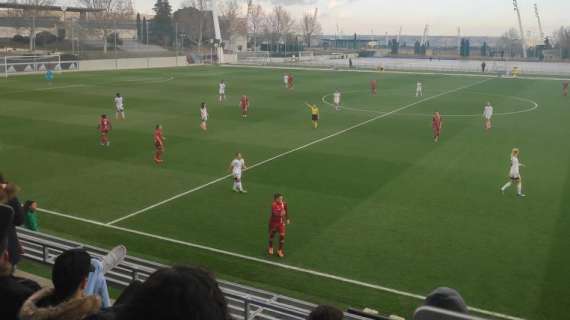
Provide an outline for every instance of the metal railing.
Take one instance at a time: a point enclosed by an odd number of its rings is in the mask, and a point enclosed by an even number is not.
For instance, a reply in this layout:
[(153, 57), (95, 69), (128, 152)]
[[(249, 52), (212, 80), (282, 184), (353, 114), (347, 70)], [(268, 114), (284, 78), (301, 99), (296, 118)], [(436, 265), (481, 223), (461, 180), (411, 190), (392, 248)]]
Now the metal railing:
[[(226, 297), (231, 315), (234, 319), (255, 320), (253, 319), (268, 320), (282, 319), (287, 320), (299, 320), (306, 319), (308, 315), (317, 305), (281, 295), (227, 281), (218, 280), (221, 289)], [(87, 250), (92, 256), (99, 257), (106, 255), (108, 251), (97, 247), (82, 244), (42, 233), (34, 232), (19, 227), (18, 232), (19, 238), (24, 249), (24, 257), (31, 260), (53, 266), (56, 257), (64, 251), (73, 248), (81, 247)], [(106, 274), (107, 281), (112, 285), (123, 288), (135, 280), (144, 281), (156, 270), (167, 266), (158, 263), (130, 256), (127, 256), (121, 264)], [(371, 318), (345, 313), (345, 320), (367, 320)]]

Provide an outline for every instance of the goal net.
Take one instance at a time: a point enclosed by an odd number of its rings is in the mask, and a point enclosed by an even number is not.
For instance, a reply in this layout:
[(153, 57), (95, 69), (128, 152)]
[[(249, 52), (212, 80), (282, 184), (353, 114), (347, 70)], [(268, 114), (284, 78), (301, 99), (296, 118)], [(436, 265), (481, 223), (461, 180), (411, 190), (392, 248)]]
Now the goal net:
[(30, 55), (28, 56), (6, 56), (0, 59), (0, 74), (4, 75), (6, 78), (12, 75), (20, 74), (43, 73), (49, 70), (57, 72), (65, 70), (76, 70), (79, 64), (75, 61), (61, 62), (61, 55)]
[(258, 64), (262, 65), (271, 63), (271, 59), (270, 52), (266, 51), (258, 51), (254, 52), (241, 52), (237, 54), (237, 59), (238, 63), (253, 64)]

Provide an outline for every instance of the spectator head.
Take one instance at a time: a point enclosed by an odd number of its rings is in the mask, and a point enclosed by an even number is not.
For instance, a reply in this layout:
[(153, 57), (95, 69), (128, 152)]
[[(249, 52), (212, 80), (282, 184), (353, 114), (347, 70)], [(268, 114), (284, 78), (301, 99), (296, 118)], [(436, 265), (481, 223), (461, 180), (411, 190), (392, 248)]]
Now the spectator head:
[(83, 249), (72, 249), (62, 253), (61, 255), (56, 258), (52, 273), (52, 280), (54, 287), (54, 294), (57, 301), (63, 301), (75, 295), (78, 291), (82, 291), (86, 285), (88, 276), (91, 270), (91, 256)]
[(8, 183), (5, 189), (8, 199), (9, 200), (13, 199), (13, 198), (17, 197), (18, 193), (20, 192), (20, 188), (16, 185), (12, 183)]
[(23, 212), (26, 213), (30, 211), (36, 211), (37, 209), (37, 204), (35, 201), (31, 200), (28, 200), (24, 203), (23, 208)]
[(137, 320), (141, 319), (152, 320), (168, 319), (173, 320), (193, 320), (197, 319), (220, 320), (227, 320), (231, 319), (224, 296), (219, 287), (217, 282), (210, 273), (202, 269), (190, 267), (174, 267), (157, 270), (134, 294), (125, 307), (118, 313), (118, 319), (125, 320), (129, 319)]
[(343, 312), (340, 310), (334, 307), (325, 305), (323, 305), (316, 308), (316, 309), (312, 311), (308, 318), (308, 320), (342, 320), (343, 318)]
[(458, 292), (454, 289), (449, 288), (445, 287), (441, 287), (436, 289), (427, 296), (425, 300), (424, 305), (437, 308), (444, 309), (450, 311), (466, 314), (468, 313), (468, 309), (466, 304), (464, 300)]

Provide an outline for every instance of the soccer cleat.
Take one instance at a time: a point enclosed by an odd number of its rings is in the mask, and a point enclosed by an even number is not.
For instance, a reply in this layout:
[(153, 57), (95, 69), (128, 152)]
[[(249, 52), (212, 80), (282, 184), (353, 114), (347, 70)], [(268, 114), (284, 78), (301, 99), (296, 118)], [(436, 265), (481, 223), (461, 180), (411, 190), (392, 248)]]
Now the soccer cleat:
[(280, 258), (284, 258), (285, 254), (284, 254), (283, 250), (279, 250), (278, 249), (277, 254)]
[(526, 195), (522, 193), (518, 194), (518, 197), (522, 197), (520, 198), (526, 197)]
[(240, 190), (240, 192), (244, 194), (248, 193), (247, 190)]
[(268, 253), (270, 256), (274, 255), (274, 251), (273, 247), (271, 247), (268, 249)]
[(235, 188), (232, 188), (233, 191), (237, 193), (240, 192), (237, 188), (233, 187)]
[(107, 255), (102, 258), (103, 274), (105, 274), (116, 267), (125, 259), (127, 253), (127, 249), (124, 245), (120, 245), (115, 247), (107, 254)]

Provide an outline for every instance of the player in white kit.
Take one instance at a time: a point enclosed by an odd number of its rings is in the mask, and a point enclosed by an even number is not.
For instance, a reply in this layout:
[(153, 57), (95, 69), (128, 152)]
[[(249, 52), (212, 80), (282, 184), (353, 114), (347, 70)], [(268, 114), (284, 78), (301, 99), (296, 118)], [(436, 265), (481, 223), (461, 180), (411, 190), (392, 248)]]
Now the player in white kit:
[(206, 103), (202, 102), (201, 104), (200, 111), (200, 115), (201, 121), (200, 126), (203, 131), (207, 131), (207, 123), (209, 115), (207, 109)]
[(121, 93), (117, 93), (114, 99), (114, 101), (116, 109), (116, 119), (119, 120), (124, 120), (125, 118), (125, 112), (123, 98), (120, 94)]
[(340, 111), (341, 105), (341, 93), (338, 88), (337, 90), (336, 88), (335, 94), (334, 92), (333, 98), (335, 106), (335, 109), (338, 111)]
[(502, 188), (501, 186), (501, 192), (503, 193), (510, 187), (515, 183), (517, 187), (517, 195), (520, 197), (525, 197), (526, 195), (522, 193), (522, 177), (520, 174), (520, 168), (525, 166), (520, 162), (518, 157), (520, 153), (519, 148), (513, 148), (511, 156), (511, 165), (509, 175), (510, 181), (506, 183)]
[(483, 117), (485, 121), (485, 130), (489, 131), (492, 127), (492, 125), (491, 121), (494, 111), (494, 109), (489, 101), (487, 103), (484, 108)]
[(222, 80), (219, 84), (219, 97), (218, 101), (221, 105), (225, 100), (226, 96), (226, 84), (224, 80)]
[(243, 171), (247, 169), (245, 162), (245, 161), (242, 156), (240, 152), (236, 153), (236, 157), (231, 163), (229, 168), (232, 174), (234, 179), (233, 190), (236, 192), (247, 193), (247, 191), (243, 188), (242, 181), (242, 175)]
[(421, 81), (419, 81), (417, 82), (416, 97), (423, 97), (423, 85)]
[(288, 74), (284, 74), (283, 79), (284, 82), (284, 86), (287, 90), (289, 81), (289, 76)]

